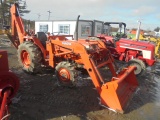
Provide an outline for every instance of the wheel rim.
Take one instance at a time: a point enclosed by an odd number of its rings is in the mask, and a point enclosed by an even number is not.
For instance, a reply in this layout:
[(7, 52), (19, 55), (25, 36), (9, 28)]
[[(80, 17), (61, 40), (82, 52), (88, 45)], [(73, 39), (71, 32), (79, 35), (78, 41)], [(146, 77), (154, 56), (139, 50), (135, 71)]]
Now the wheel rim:
[(29, 55), (27, 51), (23, 50), (25, 51), (22, 51), (21, 55), (21, 59), (24, 66), (28, 68), (29, 67), (31, 62), (30, 61)]
[(59, 70), (59, 77), (61, 82), (65, 82), (66, 83), (70, 82), (70, 75), (69, 71), (68, 71), (64, 68), (63, 68)]
[(136, 67), (136, 70), (135, 68), (134, 72), (136, 75), (140, 74), (142, 70), (141, 66), (137, 63), (132, 63), (134, 64), (130, 64)]

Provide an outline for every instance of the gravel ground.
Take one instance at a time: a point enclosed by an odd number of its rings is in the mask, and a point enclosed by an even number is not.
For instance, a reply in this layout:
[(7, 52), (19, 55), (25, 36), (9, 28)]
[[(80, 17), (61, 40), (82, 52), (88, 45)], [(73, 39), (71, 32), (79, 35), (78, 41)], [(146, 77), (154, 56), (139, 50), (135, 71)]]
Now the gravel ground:
[[(115, 113), (99, 105), (98, 95), (89, 77), (90, 76), (85, 75), (81, 76), (81, 78), (78, 82), (77, 88), (67, 88), (58, 86), (54, 74), (54, 70), (50, 69), (43, 68), (42, 73), (35, 75), (29, 75), (22, 71), (17, 60), (17, 53), (15, 48), (8, 43), (0, 42), (0, 49), (7, 50), (8, 52), (9, 65), (11, 70), (19, 77), (20, 81), (20, 88), (17, 94), (13, 99), (13, 101), (9, 108), (11, 113), (10, 120), (160, 120), (160, 113), (159, 115), (160, 107), (160, 83), (159, 79), (160, 71), (160, 64), (156, 63), (152, 68), (148, 67), (146, 74), (140, 77), (137, 77), (139, 84), (138, 90), (130, 102), (125, 114)], [(122, 65), (122, 63), (118, 63), (118, 67)]]

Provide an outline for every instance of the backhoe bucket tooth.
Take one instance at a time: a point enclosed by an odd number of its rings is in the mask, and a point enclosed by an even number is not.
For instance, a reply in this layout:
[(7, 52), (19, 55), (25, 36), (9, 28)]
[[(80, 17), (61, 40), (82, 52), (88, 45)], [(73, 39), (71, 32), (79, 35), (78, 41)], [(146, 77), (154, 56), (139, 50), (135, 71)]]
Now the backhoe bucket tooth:
[(118, 76), (117, 78), (113, 77), (111, 81), (104, 84), (101, 88), (100, 96), (101, 100), (101, 104), (105, 105), (115, 111), (120, 113), (124, 113), (124, 110), (127, 106), (135, 91), (138, 86), (138, 83), (136, 77), (134, 73), (135, 67), (133, 66), (131, 66), (123, 70), (122, 71)]

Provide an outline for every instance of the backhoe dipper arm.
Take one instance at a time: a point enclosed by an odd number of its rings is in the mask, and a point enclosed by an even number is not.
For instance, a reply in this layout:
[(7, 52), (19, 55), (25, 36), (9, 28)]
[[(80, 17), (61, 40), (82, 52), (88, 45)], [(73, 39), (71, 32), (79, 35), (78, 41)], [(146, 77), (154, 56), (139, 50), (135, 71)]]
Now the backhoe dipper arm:
[(19, 12), (19, 8), (17, 7), (19, 7), (17, 3), (16, 3), (10, 8), (11, 18), (11, 26), (12, 30), (11, 32), (11, 36), (9, 37), (11, 41), (16, 48), (18, 48), (18, 45), (23, 42), (23, 38), (25, 34), (24, 26), (22, 21), (22, 17), (21, 19)]

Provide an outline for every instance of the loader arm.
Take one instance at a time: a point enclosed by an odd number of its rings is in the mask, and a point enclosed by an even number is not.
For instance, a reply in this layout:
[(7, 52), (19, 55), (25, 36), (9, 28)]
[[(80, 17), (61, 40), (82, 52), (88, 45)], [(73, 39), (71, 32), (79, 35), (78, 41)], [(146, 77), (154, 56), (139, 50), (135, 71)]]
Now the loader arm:
[[(93, 54), (89, 55), (87, 54), (89, 53), (84, 51), (81, 55), (81, 52), (80, 55), (83, 61), (85, 68), (88, 72), (92, 80), (92, 81), (100, 96), (100, 100), (101, 104), (105, 105), (106, 107), (110, 108), (115, 111), (120, 113), (124, 113), (125, 108), (126, 110), (127, 105), (131, 98), (132, 98), (133, 94), (137, 88), (138, 84), (136, 77), (134, 73), (135, 67), (133, 66), (123, 69), (119, 74), (117, 74), (114, 68), (114, 65), (111, 54), (110, 53), (108, 50), (102, 48), (98, 53), (99, 55), (101, 51), (103, 53), (100, 55), (105, 55), (99, 59), (95, 60), (95, 58)], [(110, 69), (112, 76), (111, 80), (107, 81), (106, 81), (104, 77), (100, 71), (101, 68), (106, 66)], [(106, 73), (107, 75), (107, 71), (105, 71)]]

